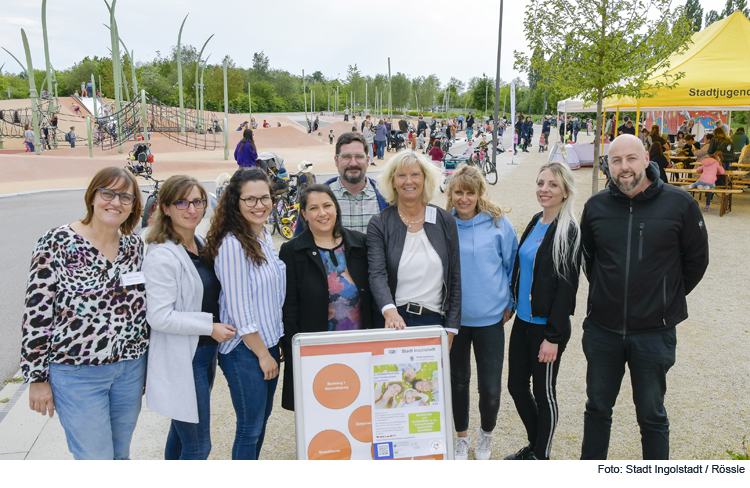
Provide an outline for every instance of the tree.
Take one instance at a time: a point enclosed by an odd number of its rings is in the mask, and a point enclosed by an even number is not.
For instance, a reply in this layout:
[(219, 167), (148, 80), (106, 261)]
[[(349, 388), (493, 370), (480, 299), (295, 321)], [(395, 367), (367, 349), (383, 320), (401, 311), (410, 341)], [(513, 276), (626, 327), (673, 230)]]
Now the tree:
[(736, 11), (742, 12), (745, 17), (750, 17), (750, 8), (747, 7), (747, 0), (727, 0), (723, 11), (719, 12), (712, 10), (706, 14), (705, 22), (705, 26), (708, 27), (715, 22), (728, 17)]
[[(673, 8), (671, 0), (625, 0), (618, 2), (603, 0), (580, 1), (556, 0), (532, 0), (524, 21), (525, 35), (531, 51), (543, 53), (550, 56), (529, 56), (515, 51), (516, 68), (526, 71), (536, 69), (546, 83), (578, 95), (585, 101), (597, 104), (597, 133), (595, 137), (594, 161), (598, 161), (600, 153), (603, 99), (618, 95), (645, 98), (654, 96), (656, 89), (673, 86), (685, 73), (661, 76), (653, 85), (645, 86), (645, 81), (657, 73), (665, 72), (669, 65), (668, 57), (673, 53), (685, 51), (690, 41), (691, 24), (685, 15), (684, 7)], [(592, 192), (598, 191), (598, 171), (592, 171)], [(648, 16), (648, 12), (659, 12), (659, 17)]]
[(405, 107), (407, 101), (408, 101), (411, 91), (411, 83), (407, 77), (407, 76), (400, 72), (399, 72), (391, 77), (391, 84), (392, 102), (394, 107)]
[(259, 53), (254, 53), (253, 58), (253, 71), (259, 78), (264, 79), (269, 71), (269, 58), (264, 54), (264, 50)]
[(688, 0), (685, 6), (685, 14), (688, 19), (691, 20), (693, 32), (697, 32), (701, 30), (702, 26), (703, 12), (704, 12), (698, 0)]

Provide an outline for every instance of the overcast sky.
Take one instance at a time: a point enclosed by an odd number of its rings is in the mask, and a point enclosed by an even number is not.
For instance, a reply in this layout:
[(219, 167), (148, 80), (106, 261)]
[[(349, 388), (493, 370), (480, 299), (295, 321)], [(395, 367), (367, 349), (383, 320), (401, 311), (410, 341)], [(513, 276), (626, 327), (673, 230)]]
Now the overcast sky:
[[(215, 34), (205, 51), (215, 63), (228, 53), (240, 67), (251, 67), (253, 53), (263, 51), (269, 58), (271, 67), (297, 74), (319, 70), (328, 78), (344, 78), (348, 65), (356, 63), (363, 74), (388, 73), (387, 57), (391, 58), (391, 73), (402, 72), (411, 77), (435, 73), (444, 84), (452, 76), (467, 82), (473, 76), (495, 76), (500, 0), (417, 0), (380, 0), (376, 2), (349, 0), (277, 0), (273, 1), (223, 0), (118, 0), (116, 7), (116, 16), (121, 37), (138, 61), (151, 61), (159, 50), (164, 57), (176, 43), (180, 24), (186, 13), (190, 13), (183, 29), (182, 42), (199, 48), (211, 34)], [(47, 0), (47, 21), (51, 64), (58, 69), (65, 69), (87, 56), (109, 57), (110, 38), (105, 23), (109, 25), (109, 14), (103, 0)], [(20, 32), (23, 27), (29, 39), (35, 69), (45, 69), (41, 22), (41, 0), (0, 0), (0, 45), (23, 61), (24, 53)], [(527, 50), (523, 29), (524, 12), (530, 0), (515, 0), (504, 4), (501, 79), (508, 82), (516, 76), (527, 77), (513, 69), (513, 50)], [(19, 72), (21, 67), (4, 51), (0, 50), (0, 67), (5, 63), (4, 71)], [(722, 10), (726, 0), (700, 0), (704, 10)], [(683, 5), (686, 0), (675, 0), (675, 5)]]

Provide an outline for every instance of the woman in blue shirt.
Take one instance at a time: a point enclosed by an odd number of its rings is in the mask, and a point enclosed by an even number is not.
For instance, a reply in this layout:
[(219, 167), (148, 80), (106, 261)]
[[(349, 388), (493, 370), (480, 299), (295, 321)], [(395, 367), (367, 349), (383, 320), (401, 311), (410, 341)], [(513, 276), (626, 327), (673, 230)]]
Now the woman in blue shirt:
[(503, 353), (505, 344), (504, 323), (511, 318), (514, 302), (510, 287), (512, 272), (518, 246), (518, 239), (514, 228), (500, 207), (489, 199), (485, 181), (478, 169), (472, 166), (463, 165), (453, 175), (449, 184), (447, 207), (455, 216), (459, 238), (462, 298), (461, 327), (454, 339), (450, 354), (453, 415), (458, 438), (454, 450), (455, 459), (468, 459), (470, 440), (468, 432), (470, 407), (471, 349), (473, 344), (477, 368), (481, 425), (477, 432), (479, 442), (474, 451), (476, 460), (490, 459), (492, 436), (499, 410), (502, 379)]
[[(522, 236), (513, 272), (512, 287), (516, 303), (516, 316), (510, 337), (508, 389), (515, 402), (516, 408), (526, 428), (529, 445), (505, 458), (512, 460), (535, 459), (549, 459), (552, 438), (557, 424), (558, 414), (555, 385), (561, 357), (570, 336), (570, 317), (574, 312), (580, 265), (580, 230), (574, 211), (574, 178), (568, 165), (554, 162), (541, 166), (536, 183), (536, 195), (542, 210), (533, 217)], [(529, 387), (529, 379), (533, 377), (533, 394)]]
[(253, 133), (251, 129), (246, 128), (243, 132), (243, 137), (238, 144), (235, 150), (234, 157), (239, 167), (253, 167), (258, 166), (257, 159), (258, 158), (257, 149), (254, 142)]
[(273, 206), (269, 179), (260, 168), (241, 168), (235, 172), (216, 209), (207, 238), (206, 257), (213, 261), (216, 275), (221, 285), (219, 304), (221, 322), (236, 327), (235, 337), (219, 345), (219, 365), (226, 377), (237, 418), (237, 427), (231, 459), (258, 459), (264, 438), (266, 424), (273, 408), (273, 399), (278, 380), (280, 357), (279, 341), (283, 334), (282, 311), (286, 293), (286, 265), (279, 259), (271, 237), (263, 226)]

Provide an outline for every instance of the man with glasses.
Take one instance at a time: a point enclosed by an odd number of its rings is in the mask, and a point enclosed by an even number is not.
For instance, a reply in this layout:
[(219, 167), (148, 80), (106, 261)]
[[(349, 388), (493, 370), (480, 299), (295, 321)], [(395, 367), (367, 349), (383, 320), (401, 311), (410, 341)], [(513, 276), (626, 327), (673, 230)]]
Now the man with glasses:
[[(374, 180), (366, 176), (369, 163), (369, 159), (366, 140), (362, 134), (354, 132), (348, 132), (341, 135), (336, 142), (336, 148), (335, 163), (340, 175), (325, 182), (331, 189), (336, 196), (341, 210), (343, 226), (348, 229), (358, 231), (366, 234), (369, 221), (372, 216), (380, 213), (388, 204), (376, 189), (376, 184)], [(296, 226), (294, 236), (299, 235), (306, 227), (303, 220), (299, 219)]]

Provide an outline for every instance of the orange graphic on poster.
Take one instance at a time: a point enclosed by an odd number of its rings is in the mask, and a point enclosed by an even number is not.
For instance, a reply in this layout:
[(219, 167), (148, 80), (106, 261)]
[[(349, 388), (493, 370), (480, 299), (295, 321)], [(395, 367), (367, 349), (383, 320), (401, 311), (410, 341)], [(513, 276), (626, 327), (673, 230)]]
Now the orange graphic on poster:
[(315, 397), (321, 405), (331, 409), (341, 409), (347, 407), (353, 403), (359, 395), (360, 389), (360, 381), (358, 376), (354, 370), (348, 366), (341, 364), (333, 364), (325, 367), (319, 371), (314, 380), (313, 385), (313, 390)]
[(327, 430), (317, 434), (311, 441), (308, 447), (308, 460), (350, 460), (352, 451), (351, 445), (346, 436), (340, 432), (333, 430)]
[(373, 442), (372, 429), (372, 411), (370, 405), (366, 405), (356, 409), (350, 417), (348, 424), (349, 431), (354, 438), (360, 442), (369, 443)]

